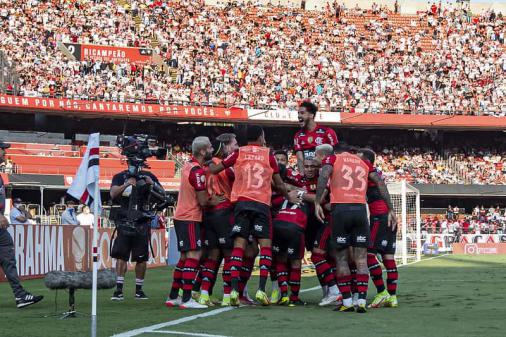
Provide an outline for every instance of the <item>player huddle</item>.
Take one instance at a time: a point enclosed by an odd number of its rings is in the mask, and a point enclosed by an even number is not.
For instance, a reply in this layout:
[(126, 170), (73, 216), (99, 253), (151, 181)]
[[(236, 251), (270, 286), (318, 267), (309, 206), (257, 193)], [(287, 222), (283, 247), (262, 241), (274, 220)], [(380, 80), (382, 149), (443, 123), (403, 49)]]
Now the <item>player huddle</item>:
[[(174, 219), (174, 225), (181, 257), (174, 271), (172, 287), (165, 305), (183, 308), (205, 308), (214, 305), (210, 298), (219, 268), (223, 261), (223, 306), (255, 303), (248, 296), (247, 287), (257, 255), (259, 259), (259, 286), (254, 298), (262, 305), (272, 304), (294, 306), (306, 304), (299, 298), (302, 261), (306, 248), (309, 252), (324, 294), (319, 306), (336, 305), (335, 310), (365, 312), (369, 275), (377, 288), (377, 293), (369, 307), (396, 306), (397, 269), (394, 258), (396, 237), (396, 219), (388, 191), (379, 171), (374, 168), (375, 153), (368, 149), (352, 149), (337, 143), (337, 135), (332, 129), (317, 125), (314, 120), (317, 110), (316, 106), (308, 101), (300, 104), (298, 116), (302, 128), (294, 137), (298, 171), (287, 168), (287, 154), (281, 151), (272, 154), (266, 146), (263, 128), (249, 125), (246, 132), (247, 145), (239, 147), (234, 134), (222, 134), (212, 142), (206, 137), (196, 137), (192, 144), (193, 157), (182, 167), (180, 191)], [(387, 286), (385, 289), (378, 253), (387, 272)], [(265, 290), (269, 276), (273, 283), (270, 299)]]

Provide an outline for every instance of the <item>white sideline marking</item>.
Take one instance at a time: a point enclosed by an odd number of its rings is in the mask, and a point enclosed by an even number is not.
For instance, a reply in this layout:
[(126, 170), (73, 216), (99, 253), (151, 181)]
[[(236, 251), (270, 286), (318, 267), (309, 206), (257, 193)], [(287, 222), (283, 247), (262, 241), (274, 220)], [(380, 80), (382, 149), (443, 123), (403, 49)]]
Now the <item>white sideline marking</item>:
[[(170, 331), (154, 331), (165, 327), (177, 325), (198, 319), (217, 315), (225, 312), (230, 311), (236, 309), (233, 307), (227, 307), (213, 310), (203, 313), (185, 317), (171, 321), (157, 324), (150, 326), (129, 331), (111, 336), (112, 337), (131, 337), (140, 335), (144, 333), (157, 333), (176, 334), (176, 332)], [(401, 265), (398, 267), (406, 266), (421, 262), (439, 258), (449, 255), (448, 254), (441, 255), (425, 259), (408, 263), (405, 265)], [(320, 289), (320, 286), (316, 286), (311, 288), (301, 290), (300, 293), (309, 292), (315, 290)], [(194, 336), (227, 337), (225, 336), (214, 335), (196, 334), (191, 334)], [(190, 335), (190, 333), (178, 333), (183, 334)]]
[(303, 289), (299, 291), (299, 293), (303, 293), (308, 292), (319, 289), (321, 289), (321, 287), (320, 286), (316, 286), (311, 288), (305, 289)]
[(171, 321), (157, 324), (142, 328), (132, 330), (122, 333), (111, 336), (114, 337), (131, 337), (140, 335), (148, 332), (150, 333), (154, 331), (168, 326), (172, 326), (184, 323), (195, 320), (199, 318), (203, 318), (220, 314), (224, 312), (230, 311), (236, 309), (233, 307), (227, 307), (213, 310), (203, 313), (185, 317)]
[(171, 331), (160, 330), (156, 331), (151, 331), (148, 333), (158, 333), (165, 334), (184, 335), (192, 336), (209, 337), (227, 337), (229, 336), (220, 335), (216, 335), (201, 333), (182, 332), (178, 331)]

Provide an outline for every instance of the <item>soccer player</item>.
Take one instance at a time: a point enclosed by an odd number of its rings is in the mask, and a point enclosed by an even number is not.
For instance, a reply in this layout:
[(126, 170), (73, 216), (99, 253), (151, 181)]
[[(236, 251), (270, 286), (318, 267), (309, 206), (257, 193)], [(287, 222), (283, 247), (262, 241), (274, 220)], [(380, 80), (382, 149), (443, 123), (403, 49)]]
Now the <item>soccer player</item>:
[(333, 146), (337, 145), (338, 141), (335, 131), (327, 127), (318, 125), (315, 121), (315, 117), (318, 110), (317, 106), (310, 102), (306, 101), (300, 104), (298, 112), (298, 118), (301, 128), (294, 136), (294, 150), (296, 151), (298, 171), (304, 176), (303, 160), (307, 158), (310, 159), (314, 158), (316, 146), (323, 144), (329, 144)]
[[(325, 213), (325, 224), (319, 225), (313, 241), (309, 242), (313, 245), (311, 249), (311, 259), (315, 267), (318, 279), (322, 287), (323, 297), (318, 306), (324, 306), (336, 304), (342, 300), (342, 296), (339, 291), (335, 274), (335, 260), (329, 253), (329, 251), (332, 229), (329, 223), (330, 219), (330, 202), (327, 192), (322, 205)], [(328, 144), (323, 144), (316, 147), (315, 154), (315, 162), (320, 166), (325, 158), (333, 153), (333, 147)], [(311, 224), (316, 227), (316, 223)]]
[[(230, 235), (233, 223), (233, 206), (230, 200), (232, 188), (235, 177), (234, 172), (232, 168), (228, 168), (215, 175), (206, 169), (206, 182), (208, 194), (211, 195), (223, 196), (224, 201), (214, 206), (209, 206), (204, 210), (203, 219), (205, 257), (202, 262), (201, 267), (201, 283), (199, 303), (204, 305), (211, 306), (210, 295), (216, 279), (216, 275), (223, 255), (225, 262), (223, 270), (224, 294), (222, 305), (229, 305), (230, 301), (230, 256), (233, 245)], [(226, 133), (217, 137), (213, 145), (214, 151), (212, 161), (215, 164), (219, 164), (224, 157), (238, 149), (238, 145), (235, 134), (231, 133)]]
[[(309, 212), (314, 210), (310, 207), (314, 202), (314, 194), (316, 186), (316, 181), (315, 179), (318, 167), (315, 161), (305, 159), (304, 164), (306, 174), (305, 178), (295, 173), (286, 181), (299, 188), (298, 194), (305, 203), (301, 204), (291, 204), (285, 198), (280, 210), (275, 216), (273, 222), (274, 231), (273, 238), (273, 250), (275, 257), (276, 272), (281, 293), (281, 297), (277, 304), (283, 305), (287, 304), (290, 306), (305, 305), (306, 303), (300, 300), (298, 295), (300, 287), (302, 260), (305, 250), (305, 230)], [(291, 291), (290, 297), (288, 297), (288, 284)]]
[[(398, 275), (395, 259), (397, 219), (388, 190), (379, 170), (374, 166), (376, 155), (371, 149), (361, 149), (360, 153), (370, 164), (369, 182), (367, 192), (367, 200), (369, 205), (371, 238), (367, 258), (370, 275), (377, 290), (377, 293), (369, 307), (373, 308), (377, 308), (383, 305), (389, 307), (397, 307), (398, 305), (396, 294)], [(381, 266), (375, 254), (381, 254), (383, 264), (387, 272), (387, 288), (385, 289)]]
[(286, 168), (288, 165), (288, 155), (286, 151), (282, 150), (278, 150), (274, 152), (274, 155), (279, 166), (280, 165), (284, 165)]
[[(166, 303), (168, 307), (178, 306), (182, 308), (206, 309), (208, 305), (203, 305), (192, 299), (191, 294), (193, 284), (198, 272), (202, 244), (201, 239), (202, 207), (215, 206), (225, 201), (225, 197), (214, 195), (210, 197), (206, 189), (206, 181), (203, 166), (205, 161), (211, 159), (213, 151), (212, 145), (207, 137), (196, 137), (192, 143), (192, 158), (183, 165), (181, 176), (181, 182), (176, 210), (174, 216), (174, 224), (178, 245), (178, 249), (182, 254), (174, 271), (172, 288)], [(179, 288), (183, 289), (182, 298), (179, 297)]]
[(234, 213), (235, 221), (232, 231), (234, 238), (234, 246), (231, 257), (231, 266), (232, 282), (231, 305), (239, 305), (240, 295), (239, 289), (240, 271), (243, 261), (244, 251), (250, 235), (257, 240), (260, 246), (260, 277), (259, 288), (255, 297), (263, 305), (269, 305), (269, 300), (265, 292), (265, 287), (268, 275), (272, 262), (272, 252), (271, 248), (272, 232), (270, 208), (272, 191), (270, 183), (274, 182), (276, 189), (292, 203), (298, 203), (298, 198), (289, 195), (279, 174), (278, 163), (265, 145), (265, 137), (263, 129), (259, 126), (254, 125), (247, 128), (246, 135), (248, 145), (241, 147), (217, 165), (213, 173), (219, 172), (229, 167), (234, 167), (235, 177), (230, 200), (235, 203)]
[(357, 288), (359, 295), (357, 312), (362, 313), (366, 312), (366, 299), (369, 276), (367, 264), (367, 250), (369, 238), (369, 224), (366, 205), (366, 194), (369, 168), (362, 158), (348, 152), (344, 146), (340, 146), (335, 149), (337, 154), (329, 156), (324, 159), (322, 169), (319, 177), (315, 201), (315, 209), (316, 215), (320, 221), (324, 222), (325, 215), (322, 206), (322, 199), (325, 190), (330, 184), (331, 220), (333, 245), (335, 246), (335, 255), (337, 266), (337, 276), (338, 286), (342, 294), (343, 304), (335, 309), (342, 312), (355, 311), (352, 300), (350, 285), (351, 279), (350, 270), (348, 264), (349, 247), (353, 247), (353, 254), (357, 269)]

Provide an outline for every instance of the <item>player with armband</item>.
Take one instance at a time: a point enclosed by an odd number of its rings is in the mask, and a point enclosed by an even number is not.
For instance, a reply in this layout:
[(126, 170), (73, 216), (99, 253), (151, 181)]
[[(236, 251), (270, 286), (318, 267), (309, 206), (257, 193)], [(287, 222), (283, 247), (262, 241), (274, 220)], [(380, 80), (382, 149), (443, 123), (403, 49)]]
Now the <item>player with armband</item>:
[(229, 167), (234, 167), (235, 177), (230, 200), (234, 203), (234, 213), (235, 223), (232, 229), (232, 235), (234, 239), (234, 246), (231, 256), (231, 273), (232, 281), (231, 304), (238, 306), (240, 302), (240, 294), (239, 290), (240, 274), (245, 249), (250, 235), (257, 240), (260, 247), (260, 277), (259, 288), (255, 297), (263, 305), (270, 305), (269, 299), (265, 291), (265, 287), (272, 261), (272, 229), (270, 208), (272, 191), (271, 184), (273, 180), (277, 190), (291, 203), (299, 203), (298, 196), (289, 195), (279, 173), (279, 169), (276, 160), (265, 145), (265, 138), (263, 129), (259, 126), (248, 126), (246, 133), (248, 145), (241, 147), (226, 158), (221, 163), (210, 168), (213, 173), (215, 174)]
[(352, 300), (351, 289), (351, 276), (348, 264), (349, 256), (349, 247), (353, 247), (353, 254), (357, 269), (356, 277), (358, 294), (359, 294), (357, 312), (362, 313), (366, 312), (366, 300), (369, 277), (367, 262), (367, 250), (369, 239), (369, 225), (366, 202), (366, 195), (368, 179), (368, 166), (361, 158), (356, 155), (349, 153), (343, 145), (337, 147), (335, 155), (331, 155), (324, 159), (318, 182), (315, 201), (315, 209), (316, 215), (320, 221), (324, 222), (325, 215), (322, 206), (322, 199), (330, 179), (331, 224), (332, 228), (332, 238), (337, 266), (337, 282), (343, 298), (343, 304), (335, 310), (342, 312), (351, 312), (355, 311)]

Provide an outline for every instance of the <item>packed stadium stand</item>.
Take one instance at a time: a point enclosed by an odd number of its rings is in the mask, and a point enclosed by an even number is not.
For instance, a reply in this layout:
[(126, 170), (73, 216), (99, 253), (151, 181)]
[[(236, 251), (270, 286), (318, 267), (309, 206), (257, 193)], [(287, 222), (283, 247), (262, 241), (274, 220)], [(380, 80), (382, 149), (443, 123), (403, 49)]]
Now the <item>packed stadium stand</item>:
[[(400, 14), (392, 7), (378, 6), (359, 8), (328, 4), (323, 11), (307, 11), (295, 8), (247, 5), (206, 6), (202, 0), (186, 0), (174, 2), (145, 0), (87, 1), (0, 1), (0, 56), (9, 70), (4, 76), (12, 80), (3, 84), (4, 93), (26, 96), (68, 98), (103, 101), (199, 104), (274, 108), (295, 107), (302, 99), (309, 99), (319, 104), (322, 110), (381, 113), (506, 115), (505, 87), (506, 63), (504, 34), (506, 29), (501, 15), (491, 11), (475, 14), (450, 6), (430, 8), (416, 14)], [(154, 54), (148, 63), (109, 62), (90, 55), (77, 60), (71, 51), (80, 45), (105, 45), (119, 47), (147, 48)]]

